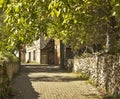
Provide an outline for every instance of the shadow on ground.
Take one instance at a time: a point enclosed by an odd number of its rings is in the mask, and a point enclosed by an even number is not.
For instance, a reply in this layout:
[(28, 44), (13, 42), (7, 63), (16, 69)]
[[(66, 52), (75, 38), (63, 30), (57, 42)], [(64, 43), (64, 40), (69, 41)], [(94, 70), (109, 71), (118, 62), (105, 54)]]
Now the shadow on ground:
[[(22, 64), (20, 73), (16, 76), (11, 85), (12, 85), (15, 91), (15, 93), (14, 93), (12, 98), (10, 99), (37, 99), (41, 98), (43, 94), (47, 94), (46, 93), (42, 93), (42, 95), (40, 90), (40, 93), (37, 93), (34, 88), (34, 87), (38, 87), (39, 86), (35, 85), (32, 86), (33, 83), (36, 84), (36, 82), (58, 82), (57, 84), (59, 84), (59, 82), (68, 82), (79, 81), (85, 81), (81, 78), (77, 78), (73, 76), (73, 75), (69, 73), (65, 70), (64, 69), (60, 69), (60, 67), (58, 66), (50, 65), (52, 66), (44, 65), (23, 65)], [(78, 94), (86, 97), (96, 97), (96, 95), (95, 94), (87, 93), (82, 95), (82, 93), (80, 94)], [(70, 89), (73, 89), (68, 91), (72, 91), (69, 93), (74, 93), (74, 87), (71, 87)], [(97, 98), (89, 98), (92, 99), (99, 99)], [(78, 86), (81, 88), (84, 88), (81, 86), (82, 87)], [(85, 82), (81, 83), (83, 84)], [(60, 93), (63, 94), (65, 93)], [(68, 97), (70, 96), (65, 96)], [(47, 83), (43, 83), (45, 84)], [(63, 83), (65, 84), (67, 83)], [(56, 88), (55, 90), (57, 90)], [(81, 90), (83, 89), (79, 89)], [(43, 97), (42, 99), (44, 99)], [(46, 97), (45, 99), (47, 99)], [(68, 86), (68, 83), (67, 84)], [(68, 88), (69, 89), (69, 86)]]
[(38, 99), (39, 96), (40, 98), (40, 94), (37, 93), (34, 89), (32, 85), (28, 76), (27, 72), (25, 72), (24, 68), (21, 68), (21, 70), (17, 76), (16, 74), (16, 76), (11, 83), (12, 88), (11, 92), (10, 97), (9, 99)]
[(50, 66), (46, 65), (25, 65), (23, 66), (25, 71), (29, 74), (39, 73), (39, 74), (34, 76), (33, 78), (33, 76), (31, 77), (30, 78), (31, 81), (37, 81), (52, 82), (65, 82), (76, 81), (79, 80), (77, 81), (81, 80), (81, 81), (85, 79), (74, 77), (69, 75), (69, 71), (68, 73), (65, 69), (61, 69), (59, 66), (51, 65), (52, 66), (48, 65)]
[(62, 69), (58, 66), (54, 65), (22, 65), (26, 72), (31, 73), (35, 73), (33, 72), (38, 73), (36, 72), (40, 73), (38, 72), (51, 73), (66, 73), (68, 72), (64, 69)]
[(66, 77), (60, 76), (52, 76), (54, 77), (46, 76), (39, 77), (41, 76), (37, 77), (34, 77), (30, 79), (33, 81), (38, 81), (51, 82), (66, 82), (75, 81), (79, 80), (77, 81), (82, 80), (82, 79), (75, 78), (67, 76)]

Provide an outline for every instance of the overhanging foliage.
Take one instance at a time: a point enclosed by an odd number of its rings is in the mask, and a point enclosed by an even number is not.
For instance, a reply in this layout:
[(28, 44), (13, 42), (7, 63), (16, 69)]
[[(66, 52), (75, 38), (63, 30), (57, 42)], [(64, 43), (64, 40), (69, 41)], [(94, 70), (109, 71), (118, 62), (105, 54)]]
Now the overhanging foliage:
[[(120, 1), (118, 0), (8, 0), (2, 0), (0, 3), (4, 9), (5, 18), (4, 22), (5, 22), (10, 34), (8, 42), (13, 45), (19, 48), (21, 43), (30, 43), (36, 39), (38, 39), (41, 34), (47, 37), (51, 37), (60, 39), (61, 40), (66, 43), (69, 43), (72, 48), (75, 49), (86, 46), (90, 46), (94, 44), (101, 44), (104, 50), (105, 48), (107, 52), (118, 52), (120, 49), (119, 44), (120, 46), (120, 28)], [(117, 49), (115, 50), (112, 49)]]

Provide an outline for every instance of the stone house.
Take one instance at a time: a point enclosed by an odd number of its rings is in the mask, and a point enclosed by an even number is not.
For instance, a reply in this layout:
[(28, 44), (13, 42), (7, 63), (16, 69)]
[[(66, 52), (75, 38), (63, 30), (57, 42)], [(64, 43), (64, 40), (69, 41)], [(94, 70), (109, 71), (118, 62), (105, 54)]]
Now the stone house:
[(53, 39), (55, 40), (49, 38), (45, 40), (42, 38), (39, 39), (33, 42), (33, 44), (28, 46), (28, 44), (25, 49), (26, 50), (22, 50), (21, 55), (22, 60), (26, 62), (31, 62), (43, 64), (52, 64), (61, 65), (65, 66), (64, 65), (65, 58), (69, 57), (70, 54), (71, 56), (70, 49), (70, 48), (65, 47), (61, 41), (57, 39)]

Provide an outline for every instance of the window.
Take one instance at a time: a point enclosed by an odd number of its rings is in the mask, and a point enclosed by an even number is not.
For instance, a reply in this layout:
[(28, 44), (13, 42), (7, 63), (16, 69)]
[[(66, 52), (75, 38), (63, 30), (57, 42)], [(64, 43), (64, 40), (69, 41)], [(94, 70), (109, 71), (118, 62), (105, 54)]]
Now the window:
[(33, 54), (33, 60), (36, 60), (36, 51), (34, 49)]
[(29, 61), (31, 61), (31, 52), (29, 52)]

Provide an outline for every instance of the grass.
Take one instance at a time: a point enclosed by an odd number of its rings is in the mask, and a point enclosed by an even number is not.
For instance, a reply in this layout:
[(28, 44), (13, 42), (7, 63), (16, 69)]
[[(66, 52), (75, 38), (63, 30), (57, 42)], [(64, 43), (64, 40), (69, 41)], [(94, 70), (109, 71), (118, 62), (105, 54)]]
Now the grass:
[(82, 73), (78, 72), (73, 74), (76, 76), (74, 77), (82, 80), (88, 80), (90, 78), (86, 75), (88, 74), (84, 74)]

